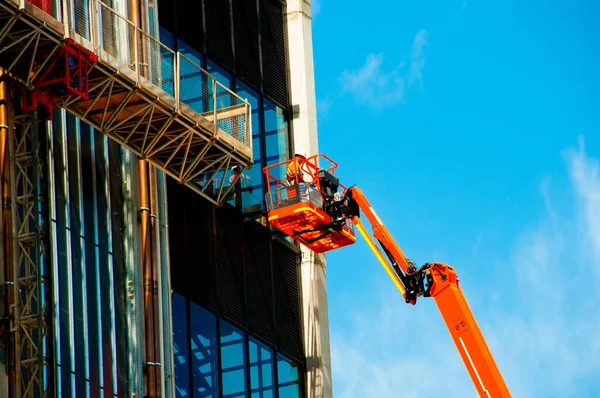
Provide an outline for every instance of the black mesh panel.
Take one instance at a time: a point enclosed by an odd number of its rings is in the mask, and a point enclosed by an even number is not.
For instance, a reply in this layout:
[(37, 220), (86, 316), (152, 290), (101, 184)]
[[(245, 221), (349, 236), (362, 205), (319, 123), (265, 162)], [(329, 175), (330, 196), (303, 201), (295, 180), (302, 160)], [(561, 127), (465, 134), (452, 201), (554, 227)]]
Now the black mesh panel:
[(244, 227), (245, 233), (245, 258), (248, 293), (248, 315), (250, 332), (261, 337), (266, 341), (272, 344), (275, 342), (274, 336), (273, 321), (272, 288), (269, 255), (268, 236), (260, 233), (257, 226), (249, 224)]
[(169, 31), (174, 32), (174, 0), (159, 0), (158, 3), (158, 14), (159, 24), (165, 28)]
[(211, 205), (185, 186), (180, 185), (169, 178), (168, 183), (169, 224), (171, 264), (173, 289), (191, 298), (200, 305), (212, 311), (216, 311), (216, 270), (214, 258), (214, 242), (212, 209)]
[(208, 57), (219, 64), (232, 70), (233, 62), (231, 34), (231, 25), (229, 0), (205, 0), (206, 39), (206, 49)]
[(258, 91), (260, 91), (260, 73), (258, 25), (258, 12), (256, 0), (233, 0), (234, 42), (235, 40), (235, 56), (236, 74)]
[(288, 105), (288, 94), (286, 64), (285, 39), (284, 20), (284, 7), (281, 3), (270, 0), (260, 0), (260, 17), (261, 27), (263, 74), (264, 93), (271, 98), (282, 107), (286, 108)]
[(219, 295), (219, 303), (221, 311), (224, 317), (240, 326), (245, 326), (244, 289), (243, 257), (242, 246), (242, 227), (233, 216), (230, 211), (220, 209), (216, 211), (217, 217), (217, 252)]
[(273, 243), (273, 265), (274, 281), (275, 303), (275, 311), (277, 330), (277, 334), (276, 338), (278, 349), (281, 353), (298, 362), (302, 362), (303, 352), (301, 334), (300, 304), (299, 295), (299, 262), (298, 255), (285, 248), (281, 244)]
[[(204, 51), (204, 37), (202, 13), (202, 2), (195, 0), (175, 0), (175, 27), (178, 37), (194, 48), (200, 51)], [(159, 5), (163, 0), (159, 0)]]

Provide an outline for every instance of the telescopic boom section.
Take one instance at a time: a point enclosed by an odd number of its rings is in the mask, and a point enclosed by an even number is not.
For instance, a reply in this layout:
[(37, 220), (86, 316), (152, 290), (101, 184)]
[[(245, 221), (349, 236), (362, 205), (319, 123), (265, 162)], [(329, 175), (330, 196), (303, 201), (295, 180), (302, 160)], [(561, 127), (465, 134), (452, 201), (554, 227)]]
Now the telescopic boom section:
[[(480, 397), (497, 398), (512, 397), (497, 365), (460, 287), (455, 269), (442, 263), (429, 263), (417, 269), (404, 254), (359, 188), (353, 187), (347, 190), (346, 196), (349, 200), (346, 215), (351, 217), (353, 222), (408, 303), (415, 304), (417, 296), (433, 297), (467, 369)], [(367, 233), (361, 220), (359, 208), (373, 227), (373, 238)], [(374, 243), (378, 241), (391, 264), (384, 258), (382, 252)]]

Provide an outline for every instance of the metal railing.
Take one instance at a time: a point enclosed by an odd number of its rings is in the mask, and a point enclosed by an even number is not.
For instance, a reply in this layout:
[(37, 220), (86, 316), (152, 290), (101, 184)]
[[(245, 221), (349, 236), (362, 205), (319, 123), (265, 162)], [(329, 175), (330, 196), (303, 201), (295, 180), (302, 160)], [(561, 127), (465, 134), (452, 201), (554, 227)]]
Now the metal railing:
[(322, 197), (319, 191), (314, 187), (306, 183), (301, 183), (290, 186), (286, 186), (271, 190), (265, 194), (267, 210), (270, 211), (288, 206), (302, 202), (309, 203), (318, 208), (321, 209), (323, 205)]
[(252, 142), (251, 109), (250, 103), (222, 84), (212, 75), (180, 52), (171, 49), (136, 26), (119, 12), (100, 0), (30, 0), (29, 2), (63, 23), (66, 36), (75, 33), (90, 42), (98, 56), (103, 52), (125, 65), (134, 73), (137, 81), (147, 81), (160, 88), (168, 95), (174, 98), (175, 112), (189, 108), (210, 121), (217, 127), (251, 149)]

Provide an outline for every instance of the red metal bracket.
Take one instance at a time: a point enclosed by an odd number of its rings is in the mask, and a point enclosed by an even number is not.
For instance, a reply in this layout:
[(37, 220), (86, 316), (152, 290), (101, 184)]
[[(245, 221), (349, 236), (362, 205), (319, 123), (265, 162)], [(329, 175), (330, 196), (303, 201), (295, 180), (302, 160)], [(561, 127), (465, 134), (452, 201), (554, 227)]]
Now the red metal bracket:
[(85, 100), (89, 100), (88, 73), (93, 63), (97, 61), (97, 55), (85, 49), (70, 39), (66, 39), (64, 46), (57, 50), (42, 70), (34, 71), (37, 75), (34, 82), (34, 91), (24, 90), (23, 94), (23, 110), (27, 112), (36, 110), (40, 105), (46, 108), (51, 119), (53, 110), (61, 99), (66, 97), (77, 96)]

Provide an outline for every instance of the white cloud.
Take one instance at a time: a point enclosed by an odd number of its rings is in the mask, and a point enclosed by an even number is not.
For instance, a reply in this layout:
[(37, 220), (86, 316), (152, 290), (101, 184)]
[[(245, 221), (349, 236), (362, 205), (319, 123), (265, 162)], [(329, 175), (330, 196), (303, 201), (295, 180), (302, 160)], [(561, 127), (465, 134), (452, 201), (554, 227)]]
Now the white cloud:
[(410, 70), (408, 76), (408, 83), (411, 84), (417, 83), (422, 83), (422, 71), (425, 65), (426, 61), (423, 50), (427, 44), (428, 34), (426, 30), (422, 29), (417, 34), (414, 39), (412, 51), (410, 59)]
[(404, 98), (406, 88), (417, 83), (422, 83), (422, 71), (426, 62), (423, 50), (427, 42), (428, 35), (426, 29), (421, 29), (414, 38), (411, 54), (407, 60), (403, 59), (394, 69), (388, 72), (384, 71), (383, 64), (384, 58), (382, 54), (368, 54), (365, 63), (361, 68), (354, 70), (345, 70), (339, 77), (343, 93), (352, 93), (357, 103), (377, 109), (393, 107)]
[(595, 262), (600, 266), (600, 184), (599, 163), (597, 159), (591, 159), (585, 156), (585, 147), (583, 137), (580, 137), (578, 151), (572, 150), (566, 151), (566, 155), (569, 160), (571, 165), (570, 170), (572, 179), (575, 183), (576, 189), (582, 205), (584, 209), (585, 219), (584, 219), (587, 230), (588, 243), (595, 257)]
[[(600, 271), (600, 185), (599, 160), (586, 155), (582, 139), (579, 148), (565, 151), (565, 159), (570, 178), (568, 185), (555, 187), (563, 193), (572, 193), (574, 200), (571, 206), (553, 206), (552, 183), (560, 180), (547, 177), (540, 189), (540, 203), (545, 209), (545, 216), (529, 227), (525, 228), (516, 240), (514, 248), (502, 264), (484, 263), (488, 267), (501, 267), (505, 276), (493, 285), (462, 287), (470, 292), (467, 297), (513, 396), (520, 397), (599, 396), (600, 386), (596, 378), (600, 371)], [(392, 296), (395, 292), (382, 286), (377, 290), (382, 292), (381, 305), (359, 308), (352, 332), (332, 330), (332, 353), (335, 396), (350, 398), (370, 396), (385, 398), (398, 397), (477, 396), (471, 382), (435, 306), (427, 299), (421, 299), (416, 307), (406, 305)], [(478, 258), (495, 257), (480, 251)]]

